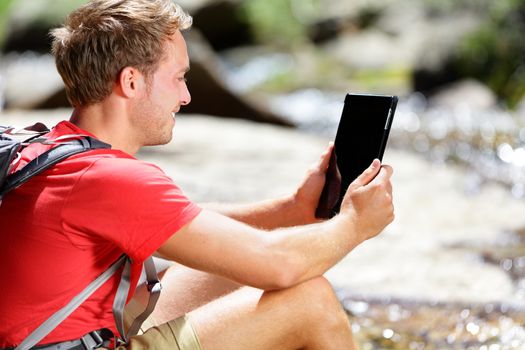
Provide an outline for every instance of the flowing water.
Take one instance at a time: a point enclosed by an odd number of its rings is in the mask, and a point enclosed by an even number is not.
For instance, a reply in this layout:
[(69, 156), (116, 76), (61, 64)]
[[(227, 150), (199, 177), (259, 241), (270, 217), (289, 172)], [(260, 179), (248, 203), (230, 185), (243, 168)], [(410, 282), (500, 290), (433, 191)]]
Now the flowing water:
[[(525, 350), (525, 304), (518, 302), (489, 302), (485, 303), (453, 302), (443, 302), (390, 297), (378, 298), (363, 295), (359, 296), (344, 290), (339, 290), (339, 296), (353, 325), (354, 334), (364, 350), (408, 349), (413, 350), (463, 349), (474, 350)], [(525, 292), (525, 230), (514, 232), (501, 232), (502, 238), (497, 245), (482, 245), (471, 242), (456, 248), (467, 248), (479, 255), (486, 263), (495, 265), (507, 272), (514, 282), (517, 295), (522, 299)]]
[[(509, 197), (525, 199), (525, 125), (523, 116), (496, 108), (489, 110), (475, 111), (465, 104), (451, 108), (429, 107), (425, 98), (417, 93), (401, 100), (396, 113), (388, 147), (414, 151), (435, 164), (455, 164), (467, 169), (462, 189), (465, 195), (477, 195), (488, 183), (499, 183), (506, 187)], [(523, 303), (478, 303), (426, 300), (414, 298), (375, 297), (368, 295), (356, 295), (343, 289), (340, 293), (340, 297), (352, 321), (355, 335), (364, 350), (371, 349), (459, 349), (486, 350), (525, 349), (525, 307)], [(302, 128), (310, 132), (333, 136), (342, 107), (342, 97), (316, 90), (305, 90), (288, 95), (276, 97), (273, 104), (276, 109), (283, 111)], [(460, 247), (449, 247), (466, 249), (487, 264), (499, 267), (509, 275), (513, 282), (519, 300), (525, 295), (525, 239), (523, 231), (509, 232), (503, 229), (495, 244), (480, 245), (474, 241), (462, 242)]]
[(391, 299), (375, 300), (350, 298), (342, 300), (353, 324), (353, 332), (363, 350), (380, 349), (418, 350), (422, 349), (487, 350), (498, 350), (523, 349), (525, 342), (525, 330), (522, 326), (525, 321), (525, 310), (513, 308), (505, 304), (496, 304), (432, 303)]
[[(507, 188), (509, 198), (525, 198), (525, 126), (523, 116), (496, 108), (489, 110), (475, 111), (465, 104), (451, 108), (429, 107), (425, 98), (419, 94), (414, 94), (400, 101), (394, 121), (388, 147), (414, 151), (435, 164), (455, 164), (467, 169), (462, 187), (465, 196), (473, 196), (483, 190), (483, 186), (492, 183), (499, 183)], [(523, 303), (504, 302), (490, 303), (478, 303), (426, 300), (414, 298), (378, 298), (368, 295), (356, 295), (343, 289), (339, 294), (353, 324), (354, 332), (363, 349), (471, 349), (482, 350), (525, 349), (525, 307)], [(342, 108), (341, 97), (316, 90), (303, 90), (288, 96), (278, 96), (274, 101), (275, 108), (286, 113), (302, 128), (310, 132), (334, 135), (339, 115)], [(495, 266), (508, 273), (514, 284), (515, 294), (521, 300), (525, 294), (525, 241), (523, 231), (509, 232), (503, 229), (495, 244), (481, 245), (475, 241), (462, 242), (459, 246), (450, 248), (466, 249), (487, 264)]]
[[(456, 300), (453, 293), (444, 299), (413, 296), (378, 296), (373, 293), (358, 293), (351, 287), (338, 286), (337, 291), (353, 325), (353, 331), (363, 350), (396, 349), (422, 350), (453, 349), (486, 350), (525, 349), (525, 240), (525, 230), (511, 229), (500, 224), (499, 231), (491, 241), (477, 240), (475, 236), (449, 244), (439, 254), (447, 254), (447, 250), (459, 250), (472, 257), (472, 266), (480, 264), (506, 273), (513, 287), (512, 297), (508, 300), (482, 301)], [(525, 199), (525, 107), (513, 113), (496, 106), (490, 109), (477, 110), (464, 103), (449, 107), (430, 105), (424, 96), (417, 93), (401, 98), (395, 116), (388, 147), (392, 149), (408, 150), (418, 154), (437, 166), (453, 165), (464, 170), (464, 177), (458, 190), (461, 196), (477, 196), (485, 187), (495, 184), (501, 185), (506, 189), (509, 200)], [(290, 119), (306, 132), (333, 138), (343, 105), (344, 92), (328, 92), (315, 89), (306, 89), (275, 96), (270, 99), (271, 108)], [(242, 86), (242, 76), (251, 76), (250, 70), (275, 71), (286, 68), (287, 61), (281, 56), (270, 56), (240, 70), (233, 80)], [(466, 281), (472, 280), (468, 266), (461, 271)], [(439, 232), (439, 218), (428, 225)]]

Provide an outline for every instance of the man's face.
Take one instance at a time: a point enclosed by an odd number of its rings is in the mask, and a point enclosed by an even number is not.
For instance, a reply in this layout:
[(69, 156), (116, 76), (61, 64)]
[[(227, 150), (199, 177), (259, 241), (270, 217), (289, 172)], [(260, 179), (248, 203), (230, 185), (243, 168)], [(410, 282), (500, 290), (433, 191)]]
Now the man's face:
[(133, 109), (133, 122), (139, 126), (139, 135), (143, 138), (142, 145), (158, 145), (168, 143), (172, 138), (172, 131), (175, 124), (175, 115), (179, 110), (181, 106), (190, 103), (191, 97), (186, 84), (185, 75), (189, 69), (189, 60), (185, 41), (179, 30), (164, 43), (164, 56), (161, 60), (159, 66), (149, 79), (144, 87), (142, 96), (138, 99)]

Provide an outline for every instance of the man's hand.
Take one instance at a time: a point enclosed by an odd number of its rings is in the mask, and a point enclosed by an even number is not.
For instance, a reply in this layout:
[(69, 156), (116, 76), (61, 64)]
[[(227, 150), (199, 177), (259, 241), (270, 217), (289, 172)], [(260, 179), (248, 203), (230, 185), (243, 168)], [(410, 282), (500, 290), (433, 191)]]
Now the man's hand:
[(353, 224), (355, 231), (353, 234), (358, 236), (359, 241), (363, 241), (373, 237), (382, 231), (394, 218), (394, 211), (392, 199), (392, 186), (390, 181), (393, 171), (391, 167), (387, 165), (381, 165), (379, 160), (375, 159), (372, 163), (358, 178), (351, 183), (346, 194), (341, 207), (341, 215), (347, 217)]
[(326, 170), (327, 170), (334, 145), (330, 143), (326, 150), (322, 154), (319, 160), (309, 168), (305, 177), (293, 197), (295, 210), (300, 211), (304, 220), (303, 224), (313, 223), (319, 221), (315, 216), (315, 212), (325, 183)]

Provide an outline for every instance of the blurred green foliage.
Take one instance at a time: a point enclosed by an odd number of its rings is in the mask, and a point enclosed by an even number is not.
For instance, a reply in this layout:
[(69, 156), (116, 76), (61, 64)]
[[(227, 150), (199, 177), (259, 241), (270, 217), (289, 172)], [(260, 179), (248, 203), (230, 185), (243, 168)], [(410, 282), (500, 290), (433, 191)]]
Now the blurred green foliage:
[[(427, 16), (450, 16), (460, 11), (466, 11), (484, 19), (481, 27), (466, 38), (453, 57), (459, 73), (458, 79), (465, 77), (473, 77), (487, 84), (509, 107), (513, 107), (522, 100), (525, 92), (525, 0), (423, 0)], [(292, 51), (296, 48), (310, 46), (308, 36), (311, 25), (320, 19), (327, 0), (243, 0), (239, 5), (240, 14), (247, 20), (260, 43), (278, 46), (280, 50)], [(4, 42), (8, 31), (14, 31), (30, 23), (36, 23), (46, 27), (58, 25), (68, 13), (88, 0), (0, 0), (0, 49)], [(361, 29), (374, 26), (376, 22), (383, 14), (383, 7), (379, 1), (363, 4), (357, 15), (357, 27)], [(323, 85), (325, 81), (330, 81), (342, 75), (337, 69), (333, 69), (334, 63), (322, 65), (323, 59), (319, 59), (321, 67), (307, 70), (318, 71), (320, 75), (319, 84)], [(374, 73), (368, 72), (361, 74), (354, 71), (351, 78), (364, 81), (368, 84), (375, 84)], [(382, 79), (392, 76), (397, 80), (403, 80), (407, 73), (402, 69), (400, 72), (374, 72)], [(275, 77), (273, 84), (278, 85), (282, 84), (287, 75)], [(297, 80), (311, 81), (310, 75)], [(331, 66), (325, 70), (324, 66)]]
[(29, 24), (39, 26), (49, 27), (59, 25), (69, 13), (81, 5), (87, 2), (87, 0), (15, 0), (0, 0), (0, 46), (1, 48), (9, 31), (15, 31)]
[[(431, 15), (449, 15), (462, 10), (466, 10), (470, 12), (476, 12), (480, 14), (485, 14), (488, 8), (491, 4), (495, 2), (494, 0), (460, 0), (462, 1), (454, 0), (426, 0), (424, 1), (426, 12)], [(496, 0), (499, 2), (504, 2), (508, 0)]]
[(5, 40), (5, 36), (6, 34), (9, 15), (8, 16), (10, 9), (11, 5), (13, 2), (13, 0), (4, 0), (0, 1), (0, 46), (1, 48), (4, 40)]
[(460, 72), (465, 75), (474, 77), (487, 84), (511, 108), (521, 101), (525, 93), (525, 0), (499, 0), (493, 2), (489, 7), (489, 17), (481, 27), (466, 38), (458, 53), (458, 63)]
[(256, 38), (261, 42), (265, 44), (274, 44), (283, 47), (288, 47), (296, 45), (300, 45), (307, 41), (307, 28), (306, 24), (314, 17), (319, 5), (319, 0), (245, 0), (240, 7), (240, 13), (251, 25)]

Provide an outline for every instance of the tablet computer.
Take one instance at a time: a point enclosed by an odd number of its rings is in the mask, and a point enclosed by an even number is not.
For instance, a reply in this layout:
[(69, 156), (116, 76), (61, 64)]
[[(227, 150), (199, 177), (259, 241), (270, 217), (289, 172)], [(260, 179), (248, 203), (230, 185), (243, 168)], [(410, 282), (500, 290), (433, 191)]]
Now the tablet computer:
[(398, 100), (398, 96), (364, 94), (347, 94), (345, 99), (342, 113), (335, 138), (334, 147), (326, 175), (326, 181), (316, 211), (316, 218), (329, 218), (334, 216), (339, 212), (342, 200), (350, 183), (362, 173), (372, 162), (376, 158), (382, 161)]

